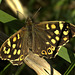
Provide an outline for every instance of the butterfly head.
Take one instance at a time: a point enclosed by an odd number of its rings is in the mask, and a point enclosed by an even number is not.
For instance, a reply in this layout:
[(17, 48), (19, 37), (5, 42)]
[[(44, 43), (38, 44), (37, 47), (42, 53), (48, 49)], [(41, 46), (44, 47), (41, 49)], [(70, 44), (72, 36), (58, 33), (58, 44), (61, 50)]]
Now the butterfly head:
[(28, 17), (26, 21), (27, 26), (28, 25), (32, 25), (33, 23), (32, 18), (30, 17)]

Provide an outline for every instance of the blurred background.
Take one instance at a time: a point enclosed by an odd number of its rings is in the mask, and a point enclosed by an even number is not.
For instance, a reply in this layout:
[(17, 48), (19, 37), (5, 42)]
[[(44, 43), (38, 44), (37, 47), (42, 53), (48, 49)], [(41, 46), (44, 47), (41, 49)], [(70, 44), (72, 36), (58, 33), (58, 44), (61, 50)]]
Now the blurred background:
[[(22, 27), (25, 23), (26, 18), (29, 16), (33, 17), (34, 16), (34, 22), (38, 23), (44, 21), (65, 21), (69, 23), (71, 23), (75, 25), (75, 0), (10, 0), (12, 1), (8, 0), (0, 0), (1, 1), (0, 6), (0, 31), (6, 34), (6, 38), (4, 37), (5, 39), (2, 38), (2, 40), (0, 39), (1, 40), (0, 45), (5, 41), (8, 36), (10, 36)], [(54, 68), (60, 72), (62, 74), (67, 73), (65, 72), (69, 72), (69, 74), (67, 75), (75, 75), (75, 66), (74, 68), (75, 61), (74, 63), (75, 55), (74, 57), (75, 53), (75, 38), (72, 38), (69, 43), (65, 46), (65, 48), (67, 51), (68, 52), (64, 55), (60, 55), (64, 52), (63, 51), (64, 48), (61, 49), (61, 53), (60, 51), (58, 55), (55, 59), (46, 59), (52, 66)], [(34, 71), (25, 64), (24, 64), (20, 66), (14, 66), (8, 61), (4, 61), (0, 59), (0, 74), (5, 75), (37, 75)], [(17, 11), (21, 12), (21, 14), (19, 13), (18, 15)], [(18, 1), (22, 4), (20, 4), (15, 1)], [(24, 8), (23, 9), (19, 8), (20, 6)], [(35, 16), (33, 15), (37, 12), (37, 14)], [(38, 12), (38, 10), (41, 6), (41, 8)], [(68, 56), (68, 57), (66, 56), (67, 54)], [(17, 5), (17, 9), (16, 7)], [(2, 34), (1, 36), (3, 36)], [(13, 17), (10, 17), (11, 16)]]

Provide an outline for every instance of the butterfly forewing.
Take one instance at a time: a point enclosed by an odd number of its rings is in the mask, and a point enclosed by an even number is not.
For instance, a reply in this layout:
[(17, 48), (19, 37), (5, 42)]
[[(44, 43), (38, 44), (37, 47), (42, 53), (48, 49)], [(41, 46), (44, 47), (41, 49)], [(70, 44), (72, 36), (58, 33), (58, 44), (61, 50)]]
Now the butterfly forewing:
[(35, 46), (35, 49), (38, 53), (40, 50), (40, 55), (45, 56), (48, 58), (55, 57), (57, 53), (58, 52), (60, 47), (65, 45), (70, 39), (72, 37), (75, 35), (75, 26), (70, 24), (63, 21), (49, 21), (45, 22), (42, 22), (36, 25), (35, 26), (34, 30), (35, 29), (36, 36), (37, 34), (35, 41), (37, 41), (35, 44), (40, 46)]
[(23, 26), (18, 32), (14, 34), (6, 40), (3, 44), (0, 49), (0, 58), (2, 58), (4, 60), (8, 60), (14, 65), (18, 65), (22, 64), (23, 60), (22, 62), (23, 58), (23, 54), (21, 50), (22, 46), (21, 42), (22, 44), (22, 37), (24, 36), (23, 33), (25, 32), (25, 28)]

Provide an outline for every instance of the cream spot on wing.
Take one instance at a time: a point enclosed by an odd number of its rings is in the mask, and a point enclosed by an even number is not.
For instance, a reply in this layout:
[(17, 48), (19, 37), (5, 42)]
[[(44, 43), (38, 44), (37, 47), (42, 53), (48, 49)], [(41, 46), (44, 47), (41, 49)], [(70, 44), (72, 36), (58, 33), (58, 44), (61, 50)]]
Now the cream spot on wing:
[(20, 56), (20, 61), (24, 60), (23, 59), (23, 55)]
[(20, 48), (17, 52), (17, 53), (19, 56), (21, 52)]
[(6, 55), (7, 51), (6, 53), (6, 47), (4, 47), (3, 50)]
[(58, 41), (59, 41), (59, 37), (57, 36), (54, 38)]
[(51, 41), (54, 45), (56, 42), (56, 40), (55, 39), (51, 39)]
[(59, 30), (55, 30), (54, 32), (57, 36), (59, 34)]
[(13, 39), (13, 43), (14, 42), (17, 40), (15, 36)]
[(6, 47), (5, 48), (4, 46), (3, 51), (6, 51)]
[(51, 27), (52, 29), (56, 29), (56, 25), (52, 24)]
[(13, 60), (15, 61), (19, 61), (19, 57), (18, 59)]
[(20, 38), (20, 34), (17, 34), (18, 38), (19, 40)]
[(4, 51), (5, 54), (8, 54), (6, 53), (8, 52)]
[(17, 49), (15, 49), (13, 53), (13, 55), (16, 55), (17, 51)]
[(11, 58), (11, 55), (8, 55), (8, 58)]
[(67, 24), (66, 28), (68, 29), (69, 27)]
[(20, 43), (19, 48), (21, 48), (21, 44)]
[(10, 53), (10, 48), (7, 48), (9, 49), (5, 52), (8, 54)]
[(63, 28), (63, 25), (61, 21), (59, 23), (60, 30), (64, 29)]
[(16, 46), (16, 44), (14, 44), (13, 43), (12, 48), (15, 48)]
[(47, 35), (50, 40), (51, 36), (49, 35)]
[(46, 24), (46, 29), (50, 29), (49, 24)]
[(46, 42), (46, 44), (51, 44), (48, 42)]
[(8, 46), (11, 46), (11, 43), (9, 38), (7, 42)]
[(63, 40), (66, 41), (69, 39), (66, 37), (64, 37)]
[(38, 47), (38, 50), (40, 50), (40, 47)]
[(69, 31), (63, 31), (64, 36), (65, 35), (68, 35)]
[(69, 26), (65, 27), (68, 28), (69, 28)]

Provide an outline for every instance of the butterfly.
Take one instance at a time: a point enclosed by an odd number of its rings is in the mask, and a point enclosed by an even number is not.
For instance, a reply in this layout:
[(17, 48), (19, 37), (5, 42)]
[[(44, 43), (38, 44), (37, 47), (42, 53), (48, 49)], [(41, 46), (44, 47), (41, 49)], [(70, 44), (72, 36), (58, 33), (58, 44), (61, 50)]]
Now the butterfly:
[(2, 45), (0, 49), (0, 58), (3, 60), (8, 60), (14, 65), (21, 65), (23, 63), (23, 59), (28, 55), (29, 51), (31, 51), (35, 54), (39, 55), (41, 57), (52, 58), (56, 56), (59, 50), (62, 46), (66, 45), (66, 44), (71, 38), (75, 36), (75, 25), (62, 21), (46, 21), (38, 23), (34, 23), (31, 18), (27, 18), (26, 25), (27, 26), (24, 26), (18, 31), (8, 38)]

